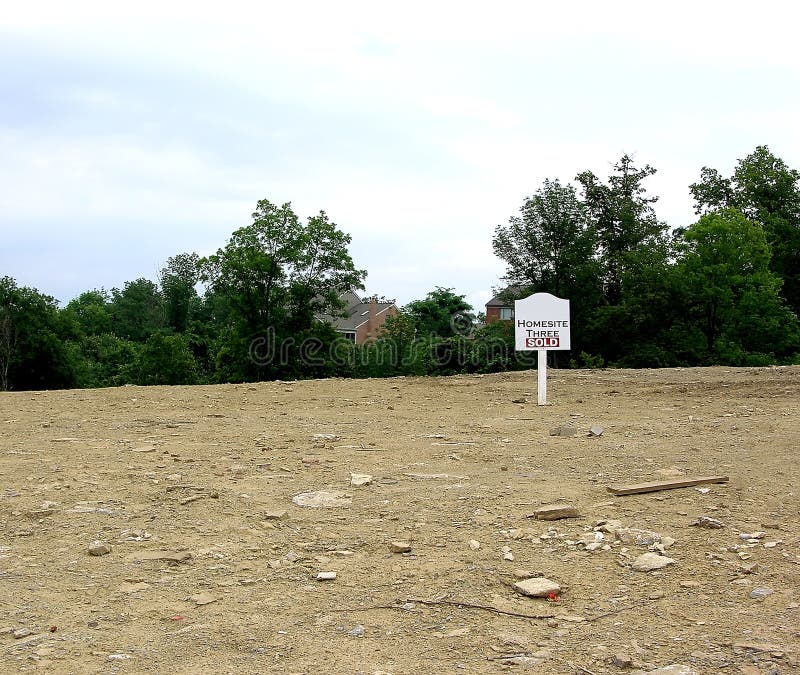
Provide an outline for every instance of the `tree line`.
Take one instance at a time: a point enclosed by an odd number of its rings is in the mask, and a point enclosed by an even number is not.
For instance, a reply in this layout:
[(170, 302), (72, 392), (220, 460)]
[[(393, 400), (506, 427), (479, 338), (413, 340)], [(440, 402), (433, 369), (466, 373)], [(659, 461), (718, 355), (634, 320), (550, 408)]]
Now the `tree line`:
[[(367, 272), (356, 268), (348, 250), (351, 239), (323, 211), (302, 221), (288, 204), (276, 205), (266, 200), (259, 201), (250, 224), (235, 231), (225, 246), (206, 258), (186, 252), (170, 257), (155, 282), (141, 277), (112, 290), (88, 290), (61, 307), (54, 298), (0, 277), (0, 390), (236, 382), (317, 377), (370, 377), (488, 372), (533, 366), (531, 354), (514, 352), (512, 322), (485, 325), (464, 299), (451, 288), (438, 287), (389, 319), (378, 337), (365, 345), (353, 345), (321, 318), (342, 313), (341, 292), (362, 289)], [(753, 365), (800, 362), (800, 174), (762, 146), (740, 161), (730, 178), (706, 167), (690, 189), (699, 219), (691, 225), (672, 230), (655, 215), (656, 197), (648, 193), (644, 182), (656, 172), (651, 166), (637, 167), (630, 156), (622, 156), (605, 182), (589, 171), (577, 174), (576, 185), (548, 179), (522, 205), (519, 214), (494, 230), (493, 252), (508, 265), (502, 289), (510, 301), (534, 292), (548, 292), (571, 300), (573, 349), (558, 365), (654, 367), (720, 364)]]

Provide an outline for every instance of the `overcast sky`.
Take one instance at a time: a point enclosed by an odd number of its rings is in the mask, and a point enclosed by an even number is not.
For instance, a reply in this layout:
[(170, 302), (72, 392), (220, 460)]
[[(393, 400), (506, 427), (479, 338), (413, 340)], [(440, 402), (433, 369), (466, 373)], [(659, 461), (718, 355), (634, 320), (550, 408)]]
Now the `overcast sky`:
[(647, 185), (659, 198), (657, 214), (673, 227), (693, 222), (689, 187), (705, 164), (729, 174), (738, 160), (763, 143), (794, 168), (800, 168), (800, 54), (796, 41), (800, 14), (794, 2), (400, 2), (95, 2), (30, 2), (5, 4), (0, 19), (0, 273), (66, 302), (86, 289), (119, 287), (137, 277), (155, 278), (168, 257), (183, 252), (211, 253), (225, 244), (233, 230), (250, 223), (256, 201), (291, 202), (301, 219), (322, 210), (353, 238), (351, 253), (358, 267), (368, 269), (367, 291), (410, 302), (438, 286), (452, 287), (480, 310), (505, 269), (492, 253), (491, 236), (548, 177), (569, 181), (586, 168), (604, 178), (623, 152), (659, 170)]

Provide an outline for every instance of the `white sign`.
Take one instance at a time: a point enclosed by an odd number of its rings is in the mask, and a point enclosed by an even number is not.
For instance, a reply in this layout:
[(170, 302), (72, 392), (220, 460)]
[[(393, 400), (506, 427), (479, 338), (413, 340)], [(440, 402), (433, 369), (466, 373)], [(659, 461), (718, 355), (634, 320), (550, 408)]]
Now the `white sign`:
[(519, 351), (544, 350), (570, 350), (570, 319), (569, 300), (558, 298), (548, 293), (537, 293), (515, 302), (515, 313), (514, 317), (515, 333), (515, 349)]

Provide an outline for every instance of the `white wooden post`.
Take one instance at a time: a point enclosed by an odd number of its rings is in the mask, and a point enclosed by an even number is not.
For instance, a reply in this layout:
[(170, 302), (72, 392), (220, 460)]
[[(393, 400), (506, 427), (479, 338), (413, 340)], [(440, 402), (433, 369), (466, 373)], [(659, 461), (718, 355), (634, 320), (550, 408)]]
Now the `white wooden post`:
[(538, 394), (538, 405), (546, 405), (547, 401), (547, 350), (537, 350), (537, 372)]

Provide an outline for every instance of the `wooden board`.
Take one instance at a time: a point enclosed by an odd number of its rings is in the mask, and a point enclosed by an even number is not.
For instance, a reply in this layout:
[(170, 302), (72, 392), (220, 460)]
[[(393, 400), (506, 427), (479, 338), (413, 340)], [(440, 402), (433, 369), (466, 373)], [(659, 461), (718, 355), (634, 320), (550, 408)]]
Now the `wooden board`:
[(625, 495), (643, 493), (687, 487), (703, 484), (712, 483), (723, 483), (728, 482), (729, 476), (710, 476), (706, 477), (684, 478), (627, 485), (621, 485), (607, 486), (607, 490), (616, 495)]

